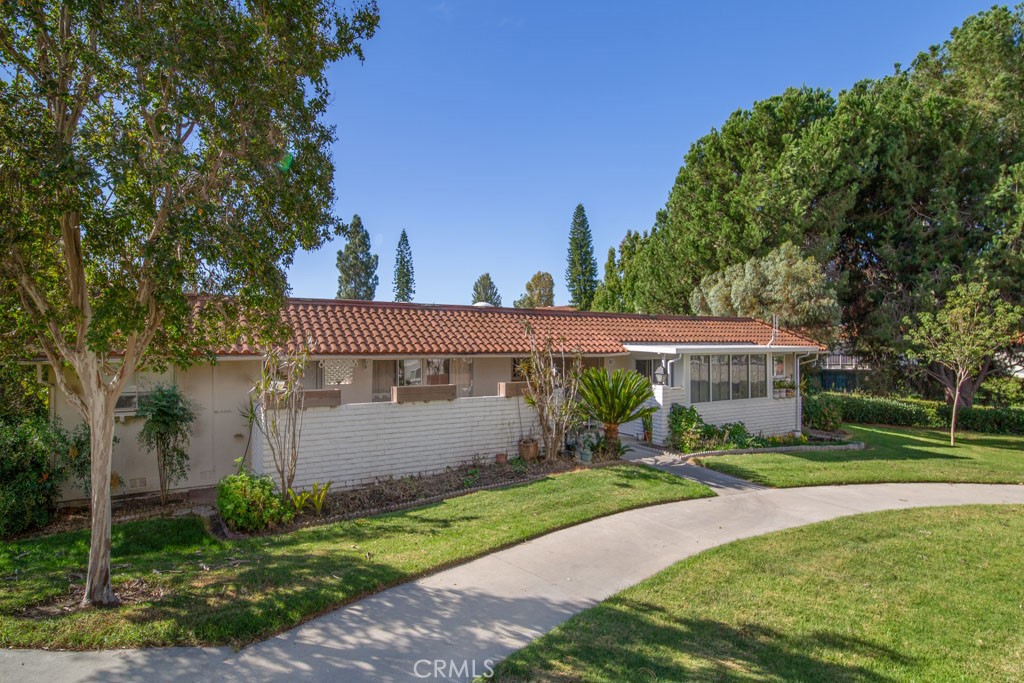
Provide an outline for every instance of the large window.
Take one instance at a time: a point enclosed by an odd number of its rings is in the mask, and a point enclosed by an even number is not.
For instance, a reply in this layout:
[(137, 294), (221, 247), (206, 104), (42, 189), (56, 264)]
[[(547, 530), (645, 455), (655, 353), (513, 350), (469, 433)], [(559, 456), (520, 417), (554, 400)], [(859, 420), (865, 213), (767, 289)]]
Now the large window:
[(424, 362), (420, 359), (404, 359), (398, 361), (398, 386), (414, 386), (423, 384), (423, 368)]
[(691, 356), (690, 367), (690, 402), (694, 403), (710, 401), (710, 365), (709, 356)]
[(751, 398), (764, 398), (768, 396), (768, 356), (761, 354), (735, 354), (731, 355), (715, 354), (690, 356), (690, 387), (691, 403), (714, 401), (739, 400)]
[(653, 385), (658, 384), (662, 384), (665, 382), (666, 374), (662, 360), (658, 359), (644, 359), (635, 361), (635, 371), (647, 378)]
[(731, 399), (745, 399), (750, 397), (749, 374), (748, 370), (749, 356), (745, 354), (732, 356), (731, 375)]
[(721, 401), (730, 399), (730, 379), (729, 372), (730, 356), (726, 355), (713, 355), (711, 358), (711, 401)]
[(750, 390), (750, 398), (766, 398), (768, 394), (767, 369), (767, 356), (762, 354), (749, 356)]
[(450, 383), (450, 360), (446, 358), (431, 358), (426, 360), (426, 384), (431, 385), (445, 385)]

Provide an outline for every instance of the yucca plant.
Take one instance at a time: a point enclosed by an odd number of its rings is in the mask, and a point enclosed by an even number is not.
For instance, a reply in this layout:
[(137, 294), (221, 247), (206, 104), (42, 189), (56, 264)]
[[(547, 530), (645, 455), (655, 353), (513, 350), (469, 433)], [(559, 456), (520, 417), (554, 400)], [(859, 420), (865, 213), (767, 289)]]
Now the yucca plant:
[(611, 453), (619, 453), (619, 425), (651, 415), (657, 411), (657, 407), (644, 405), (653, 395), (651, 386), (647, 379), (635, 371), (617, 370), (610, 375), (600, 368), (591, 368), (581, 374), (579, 384), (579, 397), (584, 410), (589, 417), (603, 424), (606, 439)]

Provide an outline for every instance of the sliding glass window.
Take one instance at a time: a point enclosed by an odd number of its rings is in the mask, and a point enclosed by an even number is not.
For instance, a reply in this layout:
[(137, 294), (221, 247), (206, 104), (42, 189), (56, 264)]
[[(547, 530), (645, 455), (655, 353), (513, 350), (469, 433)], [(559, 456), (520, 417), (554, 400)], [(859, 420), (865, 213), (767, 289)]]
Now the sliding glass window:
[(711, 358), (711, 401), (724, 401), (730, 399), (730, 385), (729, 372), (730, 356), (726, 355), (713, 355)]

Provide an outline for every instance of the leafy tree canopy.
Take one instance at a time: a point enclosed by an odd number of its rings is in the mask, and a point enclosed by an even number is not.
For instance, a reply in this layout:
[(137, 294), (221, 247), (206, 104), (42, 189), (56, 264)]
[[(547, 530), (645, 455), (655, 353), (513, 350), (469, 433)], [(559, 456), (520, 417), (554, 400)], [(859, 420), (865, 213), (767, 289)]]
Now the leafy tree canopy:
[(804, 257), (799, 248), (788, 242), (762, 258), (755, 258), (705, 277), (691, 295), (691, 305), (693, 312), (699, 315), (734, 316), (749, 316), (770, 321), (773, 315), (778, 315), (780, 324), (785, 327), (801, 331), (816, 340), (827, 343), (833, 340), (839, 319), (839, 312), (834, 287), (827, 279), (822, 267), (812, 255)]
[(129, 377), (139, 365), (191, 364), (208, 355), (246, 313), (251, 335), (259, 335), (260, 321), (274, 321), (286, 289), (285, 272), (297, 248), (318, 248), (339, 226), (329, 212), (333, 197), (332, 129), (321, 121), (331, 97), (324, 72), (331, 63), (346, 56), (362, 57), (361, 41), (375, 33), (379, 14), (373, 2), (358, 5), (346, 16), (327, 2), (237, 3), (224, 0), (193, 0), (169, 3), (142, 0), (131, 4), (13, 2), (0, 4), (0, 225), (4, 250), (0, 254), (0, 314), (13, 320), (15, 346), (43, 354), (55, 369), (57, 384), (90, 425), (92, 470), (92, 530), (85, 600), (96, 603), (115, 602), (110, 582), (110, 461), (114, 405)]
[(525, 285), (525, 293), (514, 302), (515, 308), (534, 308), (549, 307), (554, 305), (554, 280), (549, 272), (537, 271)]

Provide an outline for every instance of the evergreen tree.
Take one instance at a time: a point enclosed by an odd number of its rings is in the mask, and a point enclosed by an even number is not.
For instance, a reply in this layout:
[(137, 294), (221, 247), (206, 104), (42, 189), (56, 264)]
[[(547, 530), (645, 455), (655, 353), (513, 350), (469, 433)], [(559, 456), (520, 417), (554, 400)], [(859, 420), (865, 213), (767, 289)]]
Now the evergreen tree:
[(619, 312), (624, 311), (622, 284), (622, 279), (619, 265), (616, 260), (616, 252), (614, 247), (610, 247), (604, 269), (604, 280), (597, 286), (591, 308), (596, 311)]
[(476, 281), (473, 287), (473, 296), (472, 303), (485, 302), (497, 307), (502, 306), (502, 299), (489, 273), (483, 273)]
[(394, 294), (396, 302), (411, 302), (415, 291), (415, 282), (411, 248), (405, 229), (400, 236), (396, 253), (394, 273)]
[(575, 210), (570, 231), (566, 273), (567, 285), (570, 295), (570, 304), (580, 310), (590, 310), (597, 285), (597, 264), (593, 250), (592, 236), (583, 205), (579, 203)]
[(378, 265), (378, 256), (370, 252), (370, 236), (363, 226), (359, 215), (354, 215), (351, 223), (345, 230), (347, 242), (344, 248), (337, 253), (337, 267), (339, 272), (337, 298), (373, 301), (379, 280), (376, 272)]
[(525, 285), (525, 293), (513, 303), (516, 308), (534, 308), (549, 307), (554, 305), (553, 295), (554, 283), (552, 274), (538, 270)]

